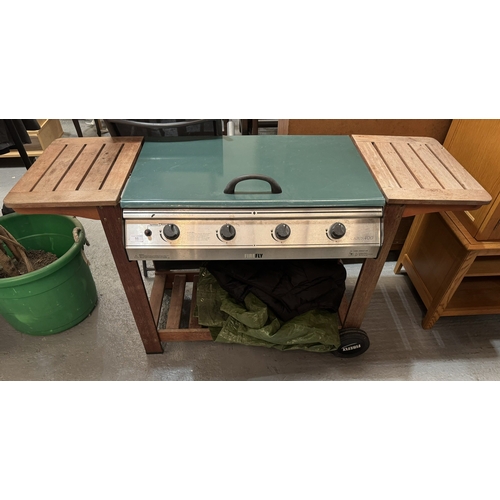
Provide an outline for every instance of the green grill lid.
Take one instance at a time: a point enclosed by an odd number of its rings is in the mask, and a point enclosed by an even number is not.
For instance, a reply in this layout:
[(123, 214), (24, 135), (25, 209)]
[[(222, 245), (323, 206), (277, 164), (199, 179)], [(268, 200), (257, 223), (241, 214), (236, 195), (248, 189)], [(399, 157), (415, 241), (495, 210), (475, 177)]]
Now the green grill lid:
[(122, 196), (121, 208), (148, 208), (152, 209), (191, 208), (213, 208), (362, 207), (383, 207), (385, 201), (366, 165), (349, 136), (230, 136), (197, 140), (145, 142)]

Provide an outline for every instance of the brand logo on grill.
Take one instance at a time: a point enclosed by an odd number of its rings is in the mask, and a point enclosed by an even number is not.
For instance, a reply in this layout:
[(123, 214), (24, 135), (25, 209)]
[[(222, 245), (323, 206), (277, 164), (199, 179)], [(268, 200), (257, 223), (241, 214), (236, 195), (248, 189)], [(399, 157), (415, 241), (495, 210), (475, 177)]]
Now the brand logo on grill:
[(361, 344), (357, 343), (359, 344), (353, 344), (346, 346), (342, 347), (341, 349), (343, 352), (348, 351), (349, 351), (361, 348)]
[(263, 258), (263, 254), (259, 253), (254, 253), (256, 254), (244, 254), (244, 258), (247, 259), (259, 259)]

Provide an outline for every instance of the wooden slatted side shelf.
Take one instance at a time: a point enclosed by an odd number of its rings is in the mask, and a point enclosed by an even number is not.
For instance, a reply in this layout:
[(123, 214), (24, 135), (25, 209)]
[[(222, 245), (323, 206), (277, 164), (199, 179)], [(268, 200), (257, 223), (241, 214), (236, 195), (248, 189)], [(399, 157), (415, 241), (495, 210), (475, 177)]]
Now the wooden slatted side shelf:
[[(447, 210), (453, 205), (453, 210), (471, 209), (489, 203), (492, 198), (482, 187), (438, 141), (432, 138), (393, 136), (381, 136), (353, 135), (353, 140), (365, 160), (388, 203), (408, 205), (403, 216)], [(420, 207), (412, 208), (413, 204)]]
[[(213, 340), (208, 328), (200, 326), (195, 315), (197, 284), (199, 275), (199, 271), (160, 271), (156, 270), (155, 277), (150, 297), (151, 308), (158, 330), (158, 334), (161, 341), (190, 341)], [(167, 290), (171, 291), (165, 328), (159, 328), (159, 323), (164, 294)], [(193, 285), (188, 316), (183, 318), (183, 308), (185, 299), (186, 287), (187, 283), (192, 283)], [(184, 319), (186, 320), (188, 327), (182, 327), (181, 325)]]
[(100, 218), (95, 207), (102, 206), (115, 206), (119, 204), (120, 195), (142, 146), (143, 137), (121, 137), (97, 138), (79, 138), (57, 139), (21, 178), (4, 200), (5, 205), (15, 210), (22, 207), (24, 213), (41, 213), (62, 213), (67, 215), (82, 216), (96, 219)]

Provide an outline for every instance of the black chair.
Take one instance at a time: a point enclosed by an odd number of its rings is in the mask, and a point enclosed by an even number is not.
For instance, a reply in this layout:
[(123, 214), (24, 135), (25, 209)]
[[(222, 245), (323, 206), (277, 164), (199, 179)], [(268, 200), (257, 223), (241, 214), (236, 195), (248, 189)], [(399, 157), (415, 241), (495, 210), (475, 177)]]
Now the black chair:
[(204, 119), (198, 120), (172, 119), (140, 119), (134, 120), (126, 119), (103, 119), (111, 136), (144, 136), (146, 141), (150, 138), (155, 137), (166, 137), (207, 136), (223, 136), (223, 120)]
[[(16, 149), (18, 152), (26, 168), (29, 169), (35, 160), (31, 159), (26, 152), (24, 145), (32, 142), (27, 131), (30, 130), (40, 130), (40, 125), (36, 120), (4, 119), (0, 119), (0, 155), (12, 149)], [(14, 212), (14, 210), (2, 204), (2, 209), (1, 209), (3, 216)]]
[[(104, 122), (111, 136), (144, 136), (145, 141), (155, 138), (168, 137), (211, 137), (223, 135), (223, 120), (205, 119), (192, 120), (180, 119), (103, 119)], [(148, 277), (148, 272), (156, 269), (147, 267), (146, 261), (142, 261), (143, 273), (146, 278)]]
[(0, 122), (0, 153), (9, 151), (9, 149), (17, 149), (22, 160), (25, 165), (26, 169), (29, 169), (34, 162), (28, 156), (25, 149), (24, 144), (29, 144), (31, 141), (27, 130), (39, 130), (40, 126), (36, 120), (2, 119)]

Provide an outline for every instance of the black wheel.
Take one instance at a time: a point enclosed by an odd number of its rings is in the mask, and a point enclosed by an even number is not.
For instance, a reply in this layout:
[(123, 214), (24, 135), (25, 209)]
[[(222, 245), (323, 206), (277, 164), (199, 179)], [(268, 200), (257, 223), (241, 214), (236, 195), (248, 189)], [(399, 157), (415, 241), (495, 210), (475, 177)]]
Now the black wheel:
[(348, 328), (340, 330), (340, 336), (341, 344), (337, 350), (333, 352), (334, 355), (344, 358), (349, 358), (358, 356), (364, 353), (369, 348), (370, 344), (369, 338), (363, 330), (355, 328)]

